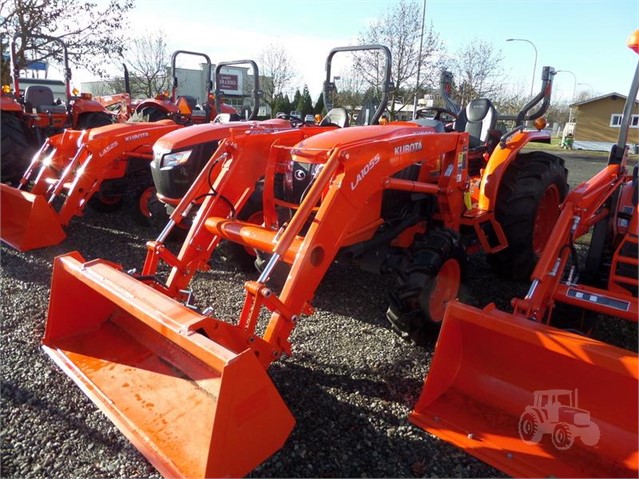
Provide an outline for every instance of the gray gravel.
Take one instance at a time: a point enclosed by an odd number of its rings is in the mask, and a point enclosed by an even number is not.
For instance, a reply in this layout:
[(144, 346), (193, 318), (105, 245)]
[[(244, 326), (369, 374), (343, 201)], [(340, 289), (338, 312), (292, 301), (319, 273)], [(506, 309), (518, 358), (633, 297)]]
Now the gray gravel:
[[(407, 422), (407, 416), (420, 393), (435, 345), (422, 349), (404, 342), (391, 331), (384, 317), (386, 279), (342, 265), (334, 265), (315, 295), (316, 315), (302, 318), (292, 336), (294, 355), (273, 364), (268, 372), (298, 422), (284, 447), (250, 474), (255, 477), (491, 477), (503, 474)], [(2, 339), (0, 346), (2, 378), (1, 477), (159, 477), (158, 473), (112, 424), (49, 359), (39, 347), (48, 302), (52, 260), (57, 255), (78, 249), (86, 259), (103, 258), (122, 264), (126, 269), (143, 266), (146, 241), (156, 233), (133, 222), (126, 211), (105, 215), (88, 210), (83, 218), (76, 218), (68, 229), (68, 239), (60, 245), (23, 254), (1, 245)], [(212, 305), (219, 317), (236, 317), (243, 300), (241, 281), (246, 276), (219, 259), (214, 259), (212, 271), (199, 275), (192, 286), (200, 305)], [(511, 285), (495, 280), (481, 258), (471, 263), (471, 281), (462, 294), (465, 300), (477, 306), (496, 299), (499, 307), (508, 308), (509, 298), (524, 293), (525, 285)]]

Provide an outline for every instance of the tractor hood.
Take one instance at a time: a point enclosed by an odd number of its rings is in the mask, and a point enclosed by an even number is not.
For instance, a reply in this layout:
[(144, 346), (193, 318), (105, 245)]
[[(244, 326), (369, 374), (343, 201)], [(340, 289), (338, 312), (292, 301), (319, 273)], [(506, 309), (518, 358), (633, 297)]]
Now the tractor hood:
[(191, 146), (222, 139), (228, 135), (231, 130), (238, 130), (259, 129), (263, 131), (268, 128), (272, 129), (273, 131), (286, 129), (290, 129), (291, 125), (288, 120), (276, 119), (271, 120), (242, 122), (218, 123), (211, 123), (191, 126), (186, 131), (174, 131), (162, 137), (155, 143), (154, 150), (157, 151), (169, 152), (187, 149)]
[(314, 151), (318, 153), (327, 151), (335, 147), (348, 148), (356, 146), (360, 143), (365, 144), (369, 144), (376, 141), (383, 142), (391, 141), (409, 135), (413, 135), (417, 133), (423, 134), (429, 132), (436, 133), (435, 129), (431, 127), (422, 127), (416, 124), (405, 122), (400, 124), (365, 126), (359, 126), (333, 130), (313, 136), (302, 141), (292, 151), (293, 161), (308, 161), (309, 156), (313, 156)]

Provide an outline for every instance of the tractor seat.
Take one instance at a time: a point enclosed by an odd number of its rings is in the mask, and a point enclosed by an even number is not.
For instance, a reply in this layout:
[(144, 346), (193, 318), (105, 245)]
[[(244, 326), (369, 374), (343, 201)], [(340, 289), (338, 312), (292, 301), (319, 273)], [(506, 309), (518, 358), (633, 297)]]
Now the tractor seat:
[(491, 130), (495, 129), (497, 118), (497, 112), (490, 100), (483, 98), (471, 100), (461, 114), (465, 123), (465, 131), (469, 133), (470, 138), (469, 141), (471, 149), (484, 146), (490, 138)]
[(49, 87), (37, 85), (29, 85), (25, 91), (25, 103), (31, 109), (35, 108), (36, 112), (41, 113), (53, 112), (60, 113), (65, 113), (67, 108), (63, 105), (55, 105), (53, 93)]
[(324, 126), (332, 124), (336, 125), (343, 128), (349, 126), (348, 115), (345, 109), (341, 107), (332, 108), (321, 121), (320, 126)]

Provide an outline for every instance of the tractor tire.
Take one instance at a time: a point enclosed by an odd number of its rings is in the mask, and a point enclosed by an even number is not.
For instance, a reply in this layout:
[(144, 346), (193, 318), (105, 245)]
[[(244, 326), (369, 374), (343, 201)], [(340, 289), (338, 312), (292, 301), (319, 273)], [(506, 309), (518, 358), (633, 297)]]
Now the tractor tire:
[(572, 305), (556, 302), (551, 315), (549, 323), (550, 326), (577, 334), (590, 337), (594, 331), (598, 320), (601, 315), (597, 312), (588, 310)]
[(96, 211), (103, 213), (108, 213), (113, 212), (118, 210), (123, 206), (124, 200), (122, 196), (105, 197), (99, 192), (95, 192), (91, 197), (88, 202), (89, 206)]
[(166, 208), (166, 205), (157, 198), (155, 186), (150, 186), (140, 190), (136, 195), (133, 210), (133, 218), (138, 224), (155, 228), (163, 228), (167, 223), (169, 219), (169, 215)]
[(1, 134), (0, 149), (1, 165), (0, 170), (2, 183), (7, 183), (16, 186), (24, 173), (29, 166), (34, 150), (29, 143), (21, 122), (19, 118), (12, 114), (8, 113), (4, 113), (0, 115), (1, 123)]
[(518, 430), (520, 437), (525, 444), (530, 445), (534, 445), (539, 443), (543, 436), (543, 431), (537, 415), (532, 412), (528, 411), (521, 415), (518, 425)]
[(77, 127), (78, 130), (85, 130), (99, 127), (112, 124), (113, 120), (109, 114), (102, 112), (91, 112), (83, 114), (78, 120)]
[(552, 433), (552, 442), (556, 449), (561, 450), (566, 450), (570, 448), (573, 444), (575, 439), (574, 435), (569, 424), (563, 422), (559, 422), (555, 427)]
[(457, 234), (449, 230), (437, 230), (427, 234), (424, 238), (416, 241), (410, 248), (405, 251), (397, 269), (397, 278), (399, 286), (390, 294), (390, 303), (386, 315), (393, 328), (401, 337), (419, 346), (427, 346), (440, 329), (447, 303), (456, 298), (467, 266), (467, 258)]
[(495, 209), (495, 217), (502, 227), (508, 242), (507, 248), (499, 252), (488, 255), (489, 264), (495, 273), (508, 279), (519, 281), (528, 281), (541, 252), (552, 232), (553, 227), (559, 215), (559, 207), (568, 193), (567, 174), (563, 159), (543, 152), (520, 153), (513, 163), (509, 165), (502, 179), (499, 187)]
[(580, 439), (583, 444), (587, 446), (596, 446), (600, 440), (601, 434), (599, 426), (595, 423), (591, 421), (589, 428), (581, 434)]

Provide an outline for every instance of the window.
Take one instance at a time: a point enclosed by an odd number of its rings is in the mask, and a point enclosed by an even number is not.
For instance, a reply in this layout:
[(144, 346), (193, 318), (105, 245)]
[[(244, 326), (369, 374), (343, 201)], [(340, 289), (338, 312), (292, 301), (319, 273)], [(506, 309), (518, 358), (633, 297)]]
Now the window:
[[(611, 117), (610, 123), (609, 127), (620, 127), (622, 122), (622, 114), (612, 114)], [(633, 115), (631, 116), (630, 127), (633, 128), (639, 128), (639, 115)]]

